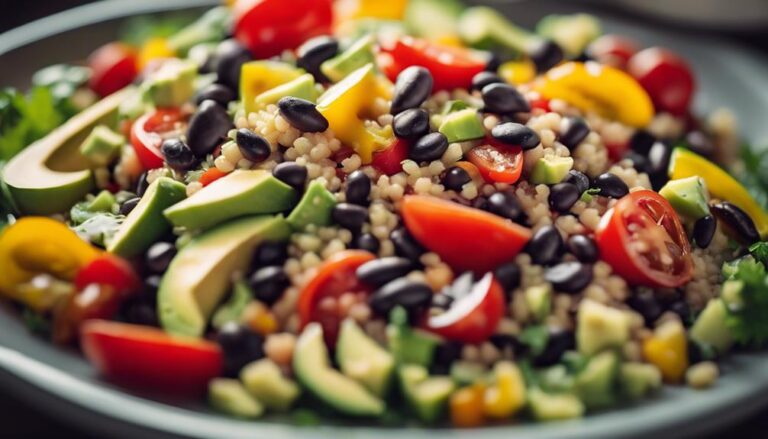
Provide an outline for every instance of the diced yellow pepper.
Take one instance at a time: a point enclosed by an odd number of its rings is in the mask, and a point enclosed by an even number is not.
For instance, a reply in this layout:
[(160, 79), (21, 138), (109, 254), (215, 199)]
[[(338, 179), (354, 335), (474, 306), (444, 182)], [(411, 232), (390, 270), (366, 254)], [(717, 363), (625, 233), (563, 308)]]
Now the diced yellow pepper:
[(240, 92), (243, 102), (245, 111), (248, 113), (253, 112), (258, 110), (258, 106), (255, 100), (257, 96), (266, 91), (286, 83), (295, 79), (304, 74), (303, 70), (295, 68), (289, 64), (277, 61), (254, 61), (243, 64), (241, 69), (240, 86)]
[(712, 196), (732, 203), (747, 213), (754, 222), (762, 238), (768, 237), (768, 214), (749, 193), (743, 185), (720, 167), (706, 159), (686, 149), (676, 148), (673, 152), (669, 169), (670, 180), (675, 180), (693, 176), (697, 176), (703, 179)]
[(536, 68), (534, 64), (531, 60), (526, 58), (527, 59), (506, 62), (499, 67), (499, 76), (507, 82), (514, 84), (524, 84), (532, 81), (536, 75)]
[(647, 93), (634, 78), (619, 69), (590, 62), (568, 62), (552, 69), (535, 83), (534, 87), (545, 99), (560, 99), (586, 112), (595, 112), (604, 117), (613, 119), (630, 126), (641, 128), (648, 125), (655, 114), (653, 104)]
[(449, 402), (451, 423), (456, 427), (463, 428), (477, 427), (483, 425), (485, 421), (483, 410), (484, 386), (480, 384), (460, 389), (452, 394)]
[(650, 363), (656, 366), (661, 372), (664, 381), (671, 383), (677, 383), (681, 382), (689, 365), (686, 336), (684, 327), (678, 320), (670, 320), (657, 327), (652, 336), (644, 341), (642, 347), (643, 356)]
[(521, 372), (515, 364), (507, 361), (497, 363), (494, 369), (494, 384), (485, 389), (483, 407), (485, 415), (491, 418), (502, 419), (509, 418), (519, 411), (525, 405), (526, 397), (526, 389), (524, 380)]
[(247, 305), (243, 312), (241, 319), (242, 323), (243, 323), (255, 332), (262, 335), (268, 335), (276, 332), (278, 328), (278, 324), (274, 315), (265, 304), (257, 301), (253, 301)]
[(409, 0), (345, 0), (337, 2), (337, 10), (340, 23), (350, 19), (365, 18), (372, 18), (388, 20), (402, 20)]
[(438, 36), (434, 39), (434, 43), (445, 46), (458, 47), (466, 47), (465, 45), (459, 36), (455, 34), (446, 34)]
[(157, 59), (172, 58), (176, 56), (175, 52), (168, 42), (167, 38), (153, 37), (144, 42), (138, 54), (138, 60), (139, 70), (143, 70), (150, 62)]

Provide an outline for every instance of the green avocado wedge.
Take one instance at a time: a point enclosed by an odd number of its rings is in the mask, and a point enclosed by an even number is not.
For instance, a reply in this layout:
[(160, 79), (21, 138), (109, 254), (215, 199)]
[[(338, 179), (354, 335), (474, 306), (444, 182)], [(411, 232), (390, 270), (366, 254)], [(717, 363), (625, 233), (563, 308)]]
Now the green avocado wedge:
[(233, 275), (238, 272), (244, 272), (249, 265), (255, 248), (264, 240), (283, 241), (289, 237), (291, 229), (281, 216), (251, 216), (231, 221), (196, 237), (180, 250), (179, 254), (174, 258), (162, 280), (158, 292), (158, 313), (162, 328), (174, 335), (201, 336), (206, 328), (209, 318), (220, 301), (231, 286)]
[(117, 120), (117, 110), (121, 102), (136, 91), (132, 88), (128, 88), (107, 97), (75, 116), (45, 137), (34, 143), (20, 153), (7, 164), (3, 172), (3, 180), (20, 213), (28, 215), (49, 215), (63, 212), (82, 199), (93, 189), (94, 185), (92, 173), (89, 168), (89, 162), (79, 151), (81, 144), (90, 133), (95, 126), (102, 124), (114, 126)]
[(294, 189), (272, 176), (268, 171), (258, 170), (237, 170), (203, 188), (192, 196), (168, 209), (163, 213), (174, 226), (184, 227), (190, 230), (204, 230), (234, 218), (248, 215), (277, 213), (286, 211), (292, 208), (296, 201), (297, 195)]

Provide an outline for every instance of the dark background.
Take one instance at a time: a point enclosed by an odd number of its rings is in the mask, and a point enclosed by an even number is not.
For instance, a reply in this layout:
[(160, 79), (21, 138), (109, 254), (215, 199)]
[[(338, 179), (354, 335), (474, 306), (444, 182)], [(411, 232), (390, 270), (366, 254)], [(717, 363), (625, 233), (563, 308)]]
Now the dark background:
[[(75, 437), (85, 439), (95, 438), (51, 418), (50, 414), (43, 413), (5, 393), (0, 388), (0, 438), (64, 438)], [(0, 0), (0, 33), (38, 18), (88, 2), (93, 0)], [(764, 412), (742, 424), (731, 428), (724, 432), (713, 432), (712, 439), (725, 436), (743, 438), (761, 438), (768, 437), (768, 412)], [(760, 50), (768, 57), (768, 22), (762, 31), (748, 33), (743, 32), (737, 33), (723, 34), (724, 37)], [(10, 68), (7, 66), (0, 66), (0, 68)], [(738, 406), (732, 409), (739, 410)]]

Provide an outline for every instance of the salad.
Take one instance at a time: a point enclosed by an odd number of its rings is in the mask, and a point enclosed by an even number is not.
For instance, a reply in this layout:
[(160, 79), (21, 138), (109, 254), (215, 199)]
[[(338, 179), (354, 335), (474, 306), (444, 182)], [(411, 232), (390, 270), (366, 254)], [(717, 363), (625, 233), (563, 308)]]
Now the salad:
[(532, 31), (518, 26), (492, 8), (463, 6), (458, 0), (293, 0), (234, 0), (181, 27), (158, 26), (94, 50), (85, 65), (54, 65), (34, 75), (29, 93), (7, 90), (0, 93), (0, 294), (18, 307), (29, 328), (59, 344), (78, 346), (100, 374), (127, 387), (208, 400), (217, 411), (248, 419), (282, 411), (307, 424), (330, 414), (390, 424), (448, 424), (463, 428), (522, 419), (549, 421), (574, 418), (652, 395), (664, 385), (714, 386), (720, 373), (716, 362), (734, 349), (760, 349), (768, 340), (768, 224), (762, 154), (740, 143), (733, 116), (725, 108), (694, 115), (695, 75), (681, 54), (602, 32), (599, 20), (587, 14), (546, 16)]

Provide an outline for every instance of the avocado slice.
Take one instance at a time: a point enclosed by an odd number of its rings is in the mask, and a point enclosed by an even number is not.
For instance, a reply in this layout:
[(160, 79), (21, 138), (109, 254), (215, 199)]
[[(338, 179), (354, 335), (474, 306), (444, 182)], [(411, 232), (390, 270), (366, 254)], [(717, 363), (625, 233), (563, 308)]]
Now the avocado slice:
[(249, 364), (240, 373), (240, 379), (249, 393), (265, 405), (268, 409), (278, 411), (287, 411), (301, 394), (301, 389), (295, 382), (285, 377), (278, 366), (269, 359), (262, 359)]
[(630, 362), (622, 364), (619, 369), (619, 375), (618, 379), (620, 389), (623, 395), (631, 399), (639, 399), (647, 395), (662, 386), (662, 378), (661, 373), (658, 368), (650, 364)]
[(112, 208), (116, 203), (116, 199), (114, 195), (110, 192), (106, 190), (103, 190), (94, 198), (87, 204), (86, 210), (90, 212), (112, 212)]
[(235, 379), (215, 378), (209, 383), (208, 396), (210, 405), (217, 410), (232, 416), (243, 418), (252, 419), (260, 417), (263, 413), (264, 409), (260, 402), (248, 393), (241, 383)]
[(485, 130), (478, 115), (478, 110), (473, 108), (467, 108), (444, 115), (438, 131), (447, 137), (449, 143), (462, 142), (481, 138), (485, 136)]
[(446, 376), (440, 376), (430, 377), (426, 368), (418, 365), (406, 365), (399, 368), (398, 372), (402, 391), (409, 404), (414, 410), (418, 418), (424, 422), (430, 423), (439, 419), (445, 410), (448, 400), (455, 389), (455, 385), (452, 379)]
[(364, 386), (340, 373), (331, 366), (328, 351), (324, 343), (322, 328), (319, 323), (309, 323), (298, 338), (294, 352), (293, 361), (293, 369), (300, 382), (314, 395), (339, 412), (353, 416), (378, 416), (384, 413), (386, 407), (384, 401), (371, 394)]
[(604, 349), (620, 347), (629, 340), (630, 320), (625, 312), (618, 309), (612, 308), (590, 299), (582, 300), (578, 308), (576, 336), (577, 346), (579, 353), (590, 356), (597, 353)]
[(342, 372), (367, 388), (370, 392), (379, 397), (384, 397), (388, 391), (395, 364), (392, 355), (380, 346), (362, 331), (360, 327), (352, 319), (346, 319), (342, 323), (336, 347), (336, 358)]
[(160, 177), (149, 186), (139, 203), (128, 215), (115, 236), (111, 239), (107, 246), (107, 251), (120, 256), (128, 258), (140, 255), (165, 234), (171, 230), (171, 225), (162, 214), (164, 210), (186, 198), (186, 188), (184, 184), (167, 177)]
[(707, 304), (703, 311), (699, 315), (690, 330), (689, 333), (690, 338), (694, 341), (714, 348), (716, 352), (721, 354), (729, 350), (734, 341), (732, 332), (726, 323), (728, 312), (725, 302), (721, 299), (717, 298), (712, 298)]
[(290, 234), (290, 228), (282, 217), (262, 216), (251, 216), (231, 221), (194, 238), (180, 250), (162, 279), (158, 292), (158, 313), (162, 327), (169, 333), (178, 335), (201, 336), (214, 309), (230, 286), (232, 275), (237, 272), (243, 272), (249, 266), (254, 249), (264, 240), (285, 241)]
[(93, 166), (106, 166), (116, 159), (126, 141), (125, 137), (104, 125), (97, 125), (91, 132), (80, 147), (80, 152)]
[(284, 97), (294, 97), (303, 99), (312, 102), (316, 102), (319, 94), (315, 86), (315, 82), (314, 77), (310, 74), (304, 74), (293, 80), (266, 91), (258, 95), (255, 99), (256, 106), (259, 108), (265, 108), (271, 104), (277, 104), (280, 99)]
[(254, 293), (245, 281), (240, 280), (235, 283), (231, 296), (228, 301), (219, 307), (214, 314), (211, 322), (213, 327), (218, 329), (222, 327), (227, 323), (232, 322), (239, 322), (242, 314), (249, 303), (254, 300)]
[(412, 34), (429, 39), (437, 39), (443, 36), (455, 35), (457, 32), (457, 26), (459, 18), (466, 6), (459, 0), (409, 0), (404, 17), (405, 26)]
[(536, 321), (544, 321), (550, 312), (551, 306), (552, 287), (551, 284), (544, 284), (529, 287), (524, 290), (524, 295), (526, 303)]
[(256, 103), (256, 97), (261, 94), (278, 86), (293, 80), (305, 73), (304, 70), (295, 67), (287, 63), (276, 61), (263, 60), (244, 63), (241, 69), (240, 84), (240, 94), (246, 113), (254, 112), (260, 110)]
[(416, 329), (411, 328), (408, 324), (407, 312), (402, 307), (397, 307), (391, 312), (390, 323), (386, 329), (389, 350), (395, 358), (397, 364), (413, 364), (428, 367), (432, 364), (435, 351), (441, 340), (435, 335)]
[(615, 390), (618, 373), (619, 360), (616, 353), (609, 351), (605, 351), (591, 358), (584, 369), (577, 375), (574, 384), (574, 390), (576, 394), (588, 409), (592, 409), (604, 407), (611, 405), (615, 399)]
[(370, 63), (375, 63), (375, 59), (373, 50), (374, 40), (373, 36), (369, 34), (364, 36), (355, 42), (347, 49), (333, 58), (323, 62), (320, 68), (323, 74), (333, 82), (339, 82), (351, 73)]
[(549, 421), (573, 419), (582, 417), (585, 411), (584, 404), (575, 396), (569, 393), (553, 394), (548, 394), (538, 388), (533, 388), (528, 393), (528, 403), (532, 414), (535, 419), (539, 421)]
[(127, 88), (103, 99), (72, 118), (45, 137), (26, 148), (12, 159), (4, 168), (2, 177), (5, 185), (20, 213), (27, 215), (50, 215), (63, 212), (82, 199), (93, 189), (94, 184), (88, 161), (79, 151), (79, 147), (95, 126), (102, 124), (113, 126), (117, 123), (117, 110), (121, 102), (136, 92), (133, 88)]
[(690, 177), (669, 181), (659, 192), (672, 206), (678, 214), (692, 221), (695, 221), (710, 214), (707, 191), (705, 184), (703, 179), (697, 176)]
[(333, 223), (332, 216), (332, 211), (336, 204), (336, 200), (332, 193), (330, 193), (320, 181), (312, 181), (308, 186), (304, 194), (296, 207), (291, 212), (287, 218), (288, 223), (297, 231), (303, 231), (307, 226), (311, 224), (322, 227), (331, 225)]
[(170, 107), (179, 106), (190, 100), (193, 96), (195, 92), (195, 82), (198, 72), (198, 67), (194, 62), (185, 60), (172, 59), (164, 62), (158, 70), (150, 74), (146, 81), (142, 85), (145, 100), (157, 107)]
[(511, 54), (524, 53), (529, 46), (540, 41), (540, 37), (514, 24), (503, 15), (491, 7), (484, 6), (468, 7), (461, 15), (458, 26), (459, 33), (463, 41), (474, 48), (485, 50), (494, 49), (503, 49)]
[(198, 19), (171, 36), (168, 41), (169, 46), (179, 53), (185, 55), (195, 45), (211, 42), (217, 42), (224, 39), (231, 26), (232, 16), (230, 8), (226, 6), (221, 6), (209, 10), (198, 18)]
[(262, 170), (237, 170), (211, 183), (189, 198), (165, 210), (164, 214), (173, 225), (191, 230), (207, 229), (230, 219), (247, 215), (256, 214), (278, 213), (289, 210), (295, 203), (296, 193), (291, 187), (272, 176), (270, 172)]
[(584, 52), (589, 43), (600, 36), (602, 33), (602, 29), (599, 20), (590, 14), (582, 13), (562, 15), (554, 14), (546, 16), (537, 24), (536, 29), (538, 34), (553, 41), (563, 48), (570, 57), (576, 57)]
[(531, 182), (535, 184), (544, 184), (551, 185), (559, 183), (565, 178), (568, 173), (573, 167), (574, 161), (571, 157), (547, 156), (539, 158), (531, 172)]

